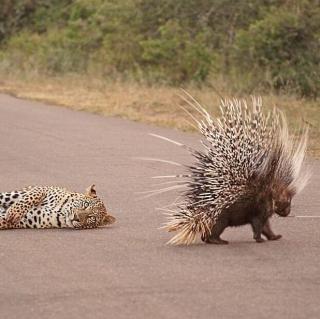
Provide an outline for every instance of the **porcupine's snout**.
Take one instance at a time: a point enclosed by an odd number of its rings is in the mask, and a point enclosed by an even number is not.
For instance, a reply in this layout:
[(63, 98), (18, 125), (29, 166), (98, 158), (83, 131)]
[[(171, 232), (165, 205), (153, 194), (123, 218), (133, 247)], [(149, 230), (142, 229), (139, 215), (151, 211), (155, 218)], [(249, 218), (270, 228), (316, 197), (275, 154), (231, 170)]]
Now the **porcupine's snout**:
[(291, 210), (291, 204), (290, 202), (286, 203), (276, 202), (275, 205), (275, 213), (282, 217), (285, 217), (289, 215)]
[(284, 189), (278, 193), (278, 196), (276, 196), (274, 204), (274, 212), (278, 215), (282, 217), (285, 217), (289, 215), (291, 210), (291, 201), (294, 194), (287, 189)]
[(291, 210), (291, 196), (287, 196), (281, 196), (275, 201), (274, 206), (274, 212), (278, 215), (282, 217), (285, 217), (289, 215)]

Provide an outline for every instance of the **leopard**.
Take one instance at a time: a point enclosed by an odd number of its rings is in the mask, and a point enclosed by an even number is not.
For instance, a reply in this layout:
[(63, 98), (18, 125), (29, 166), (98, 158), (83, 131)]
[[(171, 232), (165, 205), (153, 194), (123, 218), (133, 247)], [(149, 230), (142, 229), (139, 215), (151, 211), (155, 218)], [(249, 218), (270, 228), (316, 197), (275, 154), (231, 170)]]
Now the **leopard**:
[(0, 230), (9, 229), (34, 228), (36, 229), (55, 228), (90, 229), (109, 225), (115, 222), (116, 218), (109, 213), (103, 202), (97, 195), (94, 184), (88, 187), (85, 193), (79, 193), (70, 191), (63, 187), (51, 186), (30, 186), (14, 191), (0, 193)]

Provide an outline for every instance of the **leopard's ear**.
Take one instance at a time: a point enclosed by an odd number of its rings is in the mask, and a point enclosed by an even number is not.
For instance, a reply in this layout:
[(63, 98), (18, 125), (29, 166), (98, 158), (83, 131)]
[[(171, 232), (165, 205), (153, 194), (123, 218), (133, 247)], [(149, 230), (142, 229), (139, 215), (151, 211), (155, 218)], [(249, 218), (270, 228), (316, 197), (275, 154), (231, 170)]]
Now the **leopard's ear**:
[(95, 185), (93, 184), (89, 186), (86, 190), (86, 195), (90, 196), (91, 197), (97, 197), (95, 187)]
[(101, 223), (102, 227), (103, 226), (115, 223), (116, 219), (116, 218), (110, 215), (106, 215), (104, 216), (103, 217)]

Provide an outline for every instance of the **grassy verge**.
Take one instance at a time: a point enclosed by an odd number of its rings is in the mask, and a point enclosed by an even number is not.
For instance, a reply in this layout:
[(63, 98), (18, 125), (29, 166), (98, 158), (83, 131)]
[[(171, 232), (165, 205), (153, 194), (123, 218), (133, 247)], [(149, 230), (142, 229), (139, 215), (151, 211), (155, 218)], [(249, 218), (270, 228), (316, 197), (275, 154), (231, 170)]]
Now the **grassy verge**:
[[(181, 91), (177, 88), (162, 86), (150, 86), (127, 82), (108, 82), (97, 79), (78, 76), (65, 76), (57, 78), (42, 78), (38, 76), (31, 78), (23, 78), (15, 76), (3, 76), (0, 82), (0, 92), (8, 93), (21, 98), (43, 101), (77, 110), (86, 111), (107, 116), (116, 116), (128, 119), (167, 127), (171, 127), (190, 132), (193, 128), (190, 124), (190, 119), (179, 106), (184, 104), (179, 95)], [(316, 157), (320, 158), (320, 103), (316, 100), (299, 99), (294, 96), (269, 94), (262, 96), (265, 105), (272, 107), (275, 105), (285, 111), (292, 129), (300, 129), (302, 122), (310, 123), (310, 133), (309, 154)], [(194, 86), (184, 88), (194, 96), (214, 114), (218, 114), (219, 97), (211, 88), (198, 88)], [(220, 94), (224, 96), (231, 96), (225, 88), (219, 87)]]

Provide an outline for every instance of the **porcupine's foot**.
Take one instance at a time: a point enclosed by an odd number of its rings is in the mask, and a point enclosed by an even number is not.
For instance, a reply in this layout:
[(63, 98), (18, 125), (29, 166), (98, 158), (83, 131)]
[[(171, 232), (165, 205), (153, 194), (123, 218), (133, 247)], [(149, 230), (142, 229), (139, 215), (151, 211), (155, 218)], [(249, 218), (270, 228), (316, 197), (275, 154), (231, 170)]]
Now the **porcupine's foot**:
[(219, 238), (213, 237), (209, 237), (205, 238), (203, 235), (201, 238), (203, 242), (207, 243), (208, 244), (212, 244), (225, 245), (229, 243), (229, 242), (218, 237)]
[(275, 235), (267, 239), (270, 240), (278, 240), (283, 237), (281, 236), (283, 235), (278, 234), (280, 235)]
[(222, 240), (220, 237), (220, 236), (224, 230), (228, 225), (227, 219), (221, 218), (221, 219), (217, 221), (214, 225), (211, 230), (211, 234), (207, 236), (203, 235), (201, 238), (203, 242), (210, 244), (224, 245), (228, 244), (228, 241)]
[(214, 239), (210, 239), (207, 243), (212, 244), (225, 245), (229, 243), (228, 241), (224, 240), (223, 240), (220, 238), (212, 238)]
[(264, 226), (262, 232), (263, 235), (269, 240), (278, 240), (283, 237), (281, 236), (283, 235), (278, 234), (280, 235), (275, 235), (271, 229), (271, 228), (270, 224), (269, 219)]
[(259, 238), (253, 238), (255, 239), (257, 243), (262, 243), (266, 241), (261, 237), (257, 237)]

